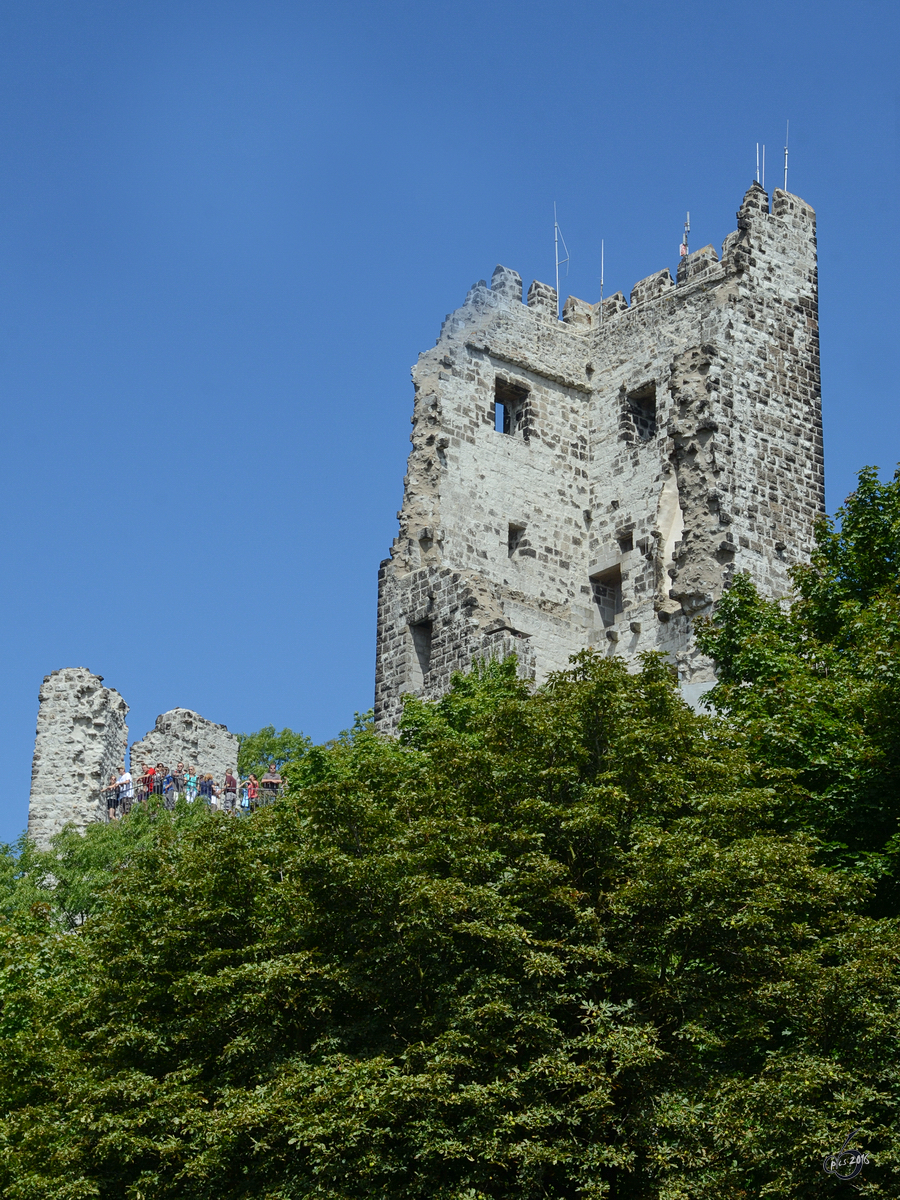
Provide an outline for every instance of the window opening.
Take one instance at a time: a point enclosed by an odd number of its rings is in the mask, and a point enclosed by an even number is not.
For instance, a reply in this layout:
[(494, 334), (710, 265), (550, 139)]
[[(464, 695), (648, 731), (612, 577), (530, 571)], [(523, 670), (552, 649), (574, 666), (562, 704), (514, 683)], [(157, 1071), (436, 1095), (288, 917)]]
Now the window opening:
[(644, 443), (656, 436), (657, 430), (656, 401), (656, 384), (648, 384), (627, 394), (627, 405), (636, 430), (638, 439)]
[(508, 435), (521, 434), (527, 438), (526, 406), (528, 390), (498, 377), (495, 381), (494, 416), (494, 426), (496, 431)]
[(412, 643), (411, 669), (409, 675), (409, 682), (413, 690), (418, 691), (424, 689), (425, 679), (430, 669), (433, 624), (431, 620), (426, 620), (409, 625)]
[(509, 524), (508, 529), (508, 540), (507, 545), (508, 553), (508, 557), (513, 558), (522, 541), (525, 533), (525, 526), (516, 524)]
[(593, 599), (604, 626), (608, 627), (615, 623), (616, 616), (623, 612), (621, 567), (617, 565), (591, 577)]
[(633, 536), (633, 532), (629, 531), (619, 535), (618, 540), (619, 548), (621, 553), (627, 553), (632, 551), (634, 547)]

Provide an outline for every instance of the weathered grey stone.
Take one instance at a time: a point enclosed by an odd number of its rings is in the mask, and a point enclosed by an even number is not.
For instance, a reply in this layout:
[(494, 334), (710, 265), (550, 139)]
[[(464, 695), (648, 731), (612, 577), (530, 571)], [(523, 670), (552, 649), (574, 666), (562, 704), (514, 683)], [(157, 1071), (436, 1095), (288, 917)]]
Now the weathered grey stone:
[(132, 745), (130, 758), (132, 774), (137, 778), (145, 764), (154, 766), (159, 762), (173, 769), (179, 761), (192, 766), (201, 774), (210, 773), (220, 784), (228, 768), (236, 772), (239, 741), (224, 725), (214, 723), (190, 710), (176, 708), (157, 717), (154, 729)]
[(46, 847), (51, 837), (69, 822), (82, 831), (89, 823), (104, 819), (105, 813), (100, 794), (110, 777), (124, 762), (128, 733), (126, 722), (128, 706), (116, 691), (102, 686), (102, 679), (85, 668), (58, 669), (45, 677), (40, 693), (29, 808), (28, 836), (42, 847)]
[[(437, 344), (416, 364), (412, 443), (397, 537), (380, 571), (375, 710), (379, 729), (394, 729), (404, 691), (436, 697), (448, 687), (451, 671), (469, 668), (473, 658), (517, 649), (521, 674), (541, 680), (586, 645), (637, 666), (640, 651), (660, 649), (676, 663), (682, 684), (709, 683), (713, 672), (694, 647), (693, 618), (711, 609), (736, 570), (747, 570), (765, 595), (782, 598), (790, 589), (789, 566), (809, 557), (814, 519), (825, 510), (820, 400), (815, 213), (804, 201), (776, 189), (771, 214), (766, 192), (755, 183), (741, 202), (737, 230), (726, 238), (720, 262), (709, 246), (682, 259), (676, 284), (666, 268), (635, 285), (630, 308), (621, 292), (592, 307), (570, 297), (557, 321), (555, 290), (535, 281), (522, 305), (521, 277), (506, 267), (496, 268), (490, 288), (481, 280), (444, 323)], [(497, 405), (505, 416), (497, 433)]]

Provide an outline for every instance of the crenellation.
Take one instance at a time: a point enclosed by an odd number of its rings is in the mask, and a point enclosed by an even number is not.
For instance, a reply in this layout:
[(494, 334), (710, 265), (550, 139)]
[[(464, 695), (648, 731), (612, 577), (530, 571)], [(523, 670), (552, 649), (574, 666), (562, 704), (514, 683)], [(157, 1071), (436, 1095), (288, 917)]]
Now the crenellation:
[(523, 292), (522, 278), (517, 272), (498, 264), (493, 273), (491, 283), (491, 290), (496, 296), (506, 298), (510, 303), (521, 304)]
[(690, 280), (706, 275), (719, 265), (718, 255), (712, 245), (708, 245), (698, 250), (684, 256), (680, 259), (676, 275), (677, 286), (682, 286)]
[(535, 280), (529, 287), (527, 295), (527, 304), (530, 309), (546, 317), (556, 320), (558, 313), (558, 298), (556, 289)]
[(631, 307), (644, 304), (650, 301), (658, 299), (675, 286), (668, 267), (636, 283), (631, 292)]

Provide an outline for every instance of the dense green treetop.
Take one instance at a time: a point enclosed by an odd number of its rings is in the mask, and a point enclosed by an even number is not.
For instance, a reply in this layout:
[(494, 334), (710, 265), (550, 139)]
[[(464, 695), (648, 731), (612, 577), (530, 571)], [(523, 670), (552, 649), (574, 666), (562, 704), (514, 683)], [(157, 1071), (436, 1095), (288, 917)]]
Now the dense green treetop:
[(304, 735), (286, 728), (277, 734), (272, 724), (252, 734), (239, 734), (238, 770), (242, 778), (246, 778), (252, 771), (260, 777), (272, 763), (280, 770), (289, 763), (299, 762), (312, 746), (312, 741)]
[(533, 693), (516, 678), (514, 660), (477, 667), (438, 702), (407, 701), (398, 739), (377, 737), (367, 719), (325, 747), (272, 727), (241, 742), (246, 764), (284, 763), (288, 795), (246, 818), (184, 804), (173, 813), (143, 806), (117, 824), (61, 834), (44, 854), (27, 845), (0, 858), (0, 1192), (13, 1200), (280, 1200), (394, 1197), (405, 1200), (745, 1200), (820, 1197), (849, 1186), (822, 1174), (821, 1160), (853, 1130), (874, 1161), (855, 1182), (866, 1195), (895, 1197), (900, 1179), (900, 943), (895, 888), (899, 485), (865, 471), (837, 526), (822, 525), (812, 565), (799, 571), (794, 607), (764, 602), (740, 575), (702, 634), (720, 669), (713, 715), (696, 714), (681, 701), (668, 665), (652, 654), (633, 675), (616, 659), (587, 652)]
[(313, 749), (292, 769), (292, 795), (246, 819), (195, 810), (155, 816), (151, 841), (133, 838), (101, 899), (75, 934), (62, 932), (51, 895), (8, 920), (0, 975), (0, 1160), (4, 1194), (13, 1197), (588, 1197), (812, 1196), (821, 1194), (820, 1159), (860, 1124), (888, 1195), (896, 1168), (899, 937), (895, 922), (864, 916), (865, 879), (818, 865), (813, 840), (784, 826), (793, 791), (681, 702), (667, 666), (652, 655), (636, 676), (615, 661), (587, 654), (531, 696), (510, 662), (474, 671), (437, 704), (408, 702), (399, 740), (379, 739), (364, 722), (331, 746)]
[(717, 608), (715, 621), (700, 630), (700, 645), (716, 659), (719, 681), (709, 698), (719, 713), (750, 739), (756, 760), (790, 770), (796, 787), (789, 820), (830, 844), (833, 860), (850, 862), (879, 880), (876, 903), (882, 912), (900, 913), (897, 834), (900, 815), (900, 473), (883, 485), (872, 468), (861, 471), (857, 489), (838, 513), (839, 527), (829, 520), (819, 524), (811, 563), (793, 569), (798, 598), (790, 607), (761, 598), (747, 576), (739, 575)]

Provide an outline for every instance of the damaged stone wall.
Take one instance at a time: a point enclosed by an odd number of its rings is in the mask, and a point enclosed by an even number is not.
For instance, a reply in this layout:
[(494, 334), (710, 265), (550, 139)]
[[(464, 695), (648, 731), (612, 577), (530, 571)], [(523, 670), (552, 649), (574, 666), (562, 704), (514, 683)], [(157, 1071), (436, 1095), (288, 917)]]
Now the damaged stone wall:
[(131, 746), (131, 769), (136, 778), (145, 764), (154, 766), (160, 762), (172, 769), (180, 762), (193, 766), (199, 773), (211, 773), (216, 781), (221, 782), (227, 769), (237, 771), (239, 738), (224, 726), (210, 721), (191, 710), (177, 708), (158, 716), (154, 728)]
[(447, 688), (452, 670), (466, 669), (474, 657), (517, 651), (521, 675), (540, 681), (588, 644), (633, 663), (644, 649), (661, 649), (677, 664), (682, 684), (694, 687), (711, 678), (710, 665), (698, 657), (691, 632), (694, 616), (711, 609), (736, 570), (748, 570), (766, 595), (783, 596), (789, 588), (788, 567), (809, 555), (814, 518), (824, 510), (814, 211), (797, 197), (776, 190), (770, 214), (767, 194), (754, 183), (738, 211), (738, 229), (725, 240), (721, 261), (711, 245), (682, 258), (675, 281), (665, 269), (634, 285), (630, 306), (621, 292), (594, 306), (570, 296), (558, 321), (555, 290), (535, 281), (522, 304), (522, 278), (503, 266), (471, 289), (462, 308), (447, 316), (435, 348), (421, 356), (415, 369), (412, 443), (397, 538), (380, 572), (375, 719), (382, 730), (394, 729), (404, 691), (436, 697)]
[(117, 691), (103, 686), (103, 679), (83, 667), (56, 670), (45, 678), (39, 693), (39, 704), (29, 807), (28, 836), (42, 848), (47, 847), (53, 835), (69, 823), (82, 831), (89, 824), (105, 817), (99, 791), (124, 762), (128, 735), (126, 721), (128, 706)]
[[(82, 831), (91, 822), (105, 820), (108, 812), (100, 796), (113, 774), (117, 775), (124, 764), (128, 742), (127, 705), (117, 691), (102, 686), (103, 679), (84, 668), (59, 669), (46, 677), (41, 688), (29, 805), (28, 836), (44, 849), (53, 835), (69, 823)], [(158, 716), (154, 729), (131, 747), (131, 772), (136, 778), (144, 764), (162, 763), (171, 768), (181, 761), (203, 773), (211, 773), (220, 784), (227, 769), (236, 771), (239, 739), (223, 725), (211, 722), (193, 711), (179, 708)]]

